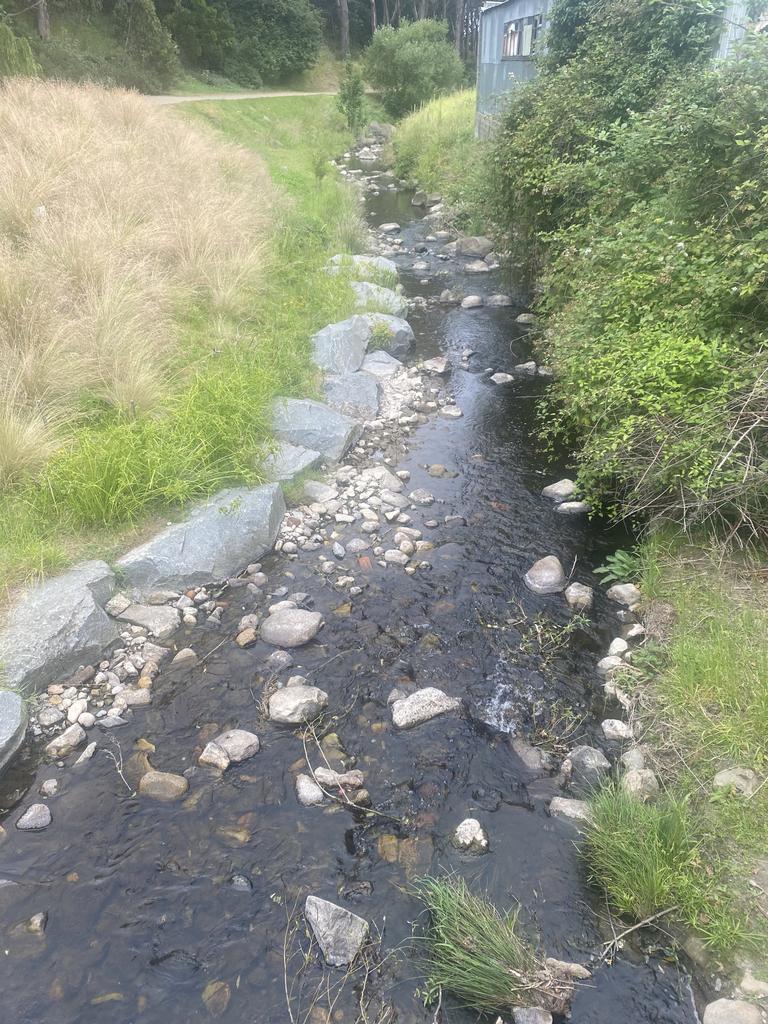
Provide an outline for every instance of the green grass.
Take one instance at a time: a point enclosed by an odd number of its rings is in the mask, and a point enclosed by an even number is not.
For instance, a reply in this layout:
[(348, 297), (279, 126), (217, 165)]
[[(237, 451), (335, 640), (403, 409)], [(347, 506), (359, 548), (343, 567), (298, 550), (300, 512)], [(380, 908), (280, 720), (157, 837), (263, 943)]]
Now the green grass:
[(177, 376), (178, 388), (159, 413), (131, 417), (94, 409), (69, 447), (56, 454), (36, 482), (0, 494), (0, 516), (5, 525), (0, 543), (0, 577), (5, 588), (60, 569), (85, 553), (95, 554), (93, 538), (137, 531), (150, 516), (173, 514), (181, 504), (230, 484), (260, 481), (260, 461), (270, 445), (269, 410), (274, 395), (313, 393), (317, 380), (309, 356), (309, 338), (323, 325), (350, 314), (353, 302), (347, 277), (327, 275), (325, 267), (330, 254), (358, 249), (364, 240), (357, 199), (325, 161), (350, 142), (330, 96), (195, 104), (181, 110), (179, 116), (202, 120), (261, 154), (283, 195), (268, 253), (263, 283), (244, 299), (245, 313), (214, 315), (207, 306), (181, 312), (182, 339)]
[(472, 893), (461, 877), (423, 878), (413, 886), (413, 892), (429, 913), (429, 924), (425, 935), (418, 942), (418, 955), (426, 974), (425, 1000), (431, 1002), (437, 999), (441, 991), (451, 994), (464, 1006), (486, 1013), (507, 1013), (513, 1006), (537, 1006), (557, 1009), (564, 994), (563, 988), (548, 970), (544, 962), (530, 942), (521, 935), (516, 910), (503, 913), (487, 900)]

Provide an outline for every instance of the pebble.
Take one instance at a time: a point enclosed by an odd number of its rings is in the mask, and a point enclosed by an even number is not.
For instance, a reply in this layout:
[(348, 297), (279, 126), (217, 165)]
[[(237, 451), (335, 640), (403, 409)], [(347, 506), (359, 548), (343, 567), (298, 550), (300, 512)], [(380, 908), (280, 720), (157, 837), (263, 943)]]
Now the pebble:
[(594, 593), (592, 588), (584, 584), (573, 582), (566, 587), (564, 594), (568, 606), (573, 610), (579, 612), (588, 611), (593, 607)]
[(39, 788), (39, 794), (46, 798), (55, 796), (58, 792), (59, 786), (58, 780), (54, 778), (48, 778), (43, 781)]

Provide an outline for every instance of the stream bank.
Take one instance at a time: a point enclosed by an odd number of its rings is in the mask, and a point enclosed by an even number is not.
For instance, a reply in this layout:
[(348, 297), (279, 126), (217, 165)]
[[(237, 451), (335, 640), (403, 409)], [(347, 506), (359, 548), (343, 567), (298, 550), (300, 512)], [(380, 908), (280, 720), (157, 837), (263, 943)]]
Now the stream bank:
[[(424, 406), (371, 429), (327, 481), (326, 512), (303, 506), (321, 520), (319, 547), (292, 551), (297, 523), (285, 519), (281, 545), (236, 586), (209, 597), (221, 610), (165, 639), (171, 649), (195, 651), (156, 676), (151, 704), (138, 708), (89, 761), (75, 769), (42, 763), (33, 748), (2, 782), (2, 806), (11, 809), (0, 854), (0, 920), (8, 952), (0, 968), (6, 1011), (11, 1020), (60, 1023), (102, 1020), (106, 1005), (112, 1019), (151, 1021), (286, 1021), (285, 976), (307, 978), (291, 992), (314, 1022), (328, 1017), (309, 997), (330, 974), (315, 955), (302, 973), (291, 955), (304, 930), (294, 911), (308, 894), (343, 905), (372, 923), (385, 958), (371, 965), (381, 1015), (411, 1024), (435, 1019), (414, 992), (419, 982), (404, 950), (419, 908), (403, 887), (418, 875), (455, 870), (502, 907), (519, 900), (528, 926), (555, 958), (588, 962), (604, 940), (601, 901), (585, 885), (572, 823), (549, 815), (550, 800), (563, 794), (555, 777), (531, 760), (520, 738), (548, 736), (554, 762), (579, 742), (619, 752), (599, 733), (605, 699), (595, 664), (621, 625), (590, 570), (617, 542), (580, 516), (561, 516), (541, 488), (563, 476), (563, 468), (543, 462), (531, 440), (534, 402), (547, 380), (513, 369), (530, 362), (524, 324), (514, 323), (521, 306), (463, 308), (439, 302), (444, 290), (501, 294), (495, 270), (469, 272), (434, 243), (396, 183), (368, 163), (356, 176), (369, 178), (366, 204), (372, 225), (400, 223), (396, 260), (410, 305), (417, 364), (447, 358), (449, 374), (414, 369), (408, 376)], [(695, 1021), (688, 981), (667, 961), (627, 953), (576, 990), (572, 1019), (587, 1024), (619, 1019), (630, 1023)], [(330, 803), (306, 808), (296, 801), (296, 779), (322, 760), (312, 743), (264, 716), (264, 699), (298, 675), (329, 695), (323, 751), (333, 765), (362, 770), (374, 813)], [(239, 647), (242, 618), (294, 596), (326, 622), (316, 639), (276, 664), (274, 647), (258, 637)], [(378, 522), (379, 557), (354, 543), (369, 539), (346, 491), (373, 466), (386, 466), (405, 486), (404, 523)], [(581, 583), (596, 587), (595, 609), (577, 626), (562, 595), (536, 596), (522, 582), (533, 562), (554, 553)], [(388, 701), (394, 688), (403, 698), (432, 686), (461, 702), (461, 710), (399, 731)], [(222, 773), (196, 764), (209, 742), (233, 727), (258, 733), (261, 750)], [(134, 791), (147, 759), (154, 769), (185, 777), (189, 790), (180, 802), (158, 803)], [(21, 832), (11, 826), (51, 778), (59, 783), (49, 805), (53, 823), (41, 832)], [(450, 841), (456, 827), (469, 816), (478, 819), (489, 837), (488, 852), (471, 858)], [(425, 542), (416, 572), (383, 557), (405, 526)], [(354, 983), (341, 992), (332, 1019), (356, 1020)], [(446, 1001), (445, 1019), (460, 1024), (475, 1017)], [(512, 376), (504, 387), (490, 382), (486, 368)]]

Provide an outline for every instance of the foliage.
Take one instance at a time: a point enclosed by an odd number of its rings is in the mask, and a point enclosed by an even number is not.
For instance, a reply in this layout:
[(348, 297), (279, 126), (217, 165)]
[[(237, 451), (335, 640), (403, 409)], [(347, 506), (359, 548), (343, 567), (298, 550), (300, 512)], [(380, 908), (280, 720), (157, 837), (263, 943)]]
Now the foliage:
[(207, 0), (178, 0), (165, 23), (171, 32), (183, 59), (191, 66), (207, 70), (222, 71), (228, 55), (235, 47), (235, 31), (227, 8), (222, 5), (208, 3)]
[(0, 80), (5, 77), (15, 75), (35, 75), (39, 70), (28, 41), (15, 35), (7, 24), (0, 22)]
[(366, 78), (381, 95), (384, 106), (390, 116), (400, 117), (436, 96), (457, 89), (463, 78), (463, 67), (453, 47), (448, 41), (446, 23), (427, 19), (414, 22), (403, 22), (398, 29), (386, 26), (376, 32), (364, 56)]
[(733, 895), (725, 885), (723, 866), (713, 852), (702, 850), (703, 837), (696, 827), (686, 801), (666, 794), (655, 803), (645, 803), (625, 793), (620, 786), (608, 784), (591, 801), (592, 820), (586, 827), (582, 853), (588, 866), (591, 880), (604, 891), (613, 907), (621, 914), (640, 922), (662, 911), (670, 911), (670, 918), (683, 921), (700, 935), (706, 943), (721, 953), (731, 950), (736, 943), (750, 938), (744, 918), (734, 907)]
[(643, 574), (642, 550), (638, 547), (630, 551), (619, 549), (607, 557), (605, 563), (595, 569), (595, 573), (602, 578), (603, 583), (639, 582)]
[(147, 70), (146, 86), (152, 91), (160, 92), (169, 87), (179, 73), (178, 55), (171, 36), (161, 23), (152, 0), (116, 0), (113, 13), (114, 23), (125, 52)]
[(344, 66), (344, 73), (339, 87), (338, 100), (339, 109), (343, 115), (350, 131), (356, 134), (359, 130), (363, 122), (364, 86), (362, 75), (358, 66), (348, 59)]
[(425, 994), (428, 1001), (436, 999), (441, 990), (454, 995), (463, 1005), (485, 1013), (506, 1013), (514, 1006), (533, 1006), (557, 1008), (562, 993), (557, 981), (531, 944), (521, 935), (516, 911), (502, 913), (486, 899), (473, 895), (461, 877), (426, 878), (414, 883), (413, 892), (429, 912), (429, 926), (422, 943), (427, 989)]
[(319, 16), (309, 0), (247, 0), (229, 0), (228, 6), (239, 40), (238, 52), (242, 61), (247, 58), (266, 82), (278, 81), (288, 75), (312, 67), (318, 57), (321, 39), (321, 26)]

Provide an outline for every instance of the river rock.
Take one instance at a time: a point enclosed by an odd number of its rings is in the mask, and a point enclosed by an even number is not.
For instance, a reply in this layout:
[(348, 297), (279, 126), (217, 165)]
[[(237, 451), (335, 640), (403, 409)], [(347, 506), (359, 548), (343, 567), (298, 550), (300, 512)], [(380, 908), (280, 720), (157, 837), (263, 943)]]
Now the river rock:
[(576, 485), (574, 481), (567, 478), (566, 478), (544, 487), (541, 492), (543, 496), (549, 498), (557, 503), (568, 501), (576, 492)]
[(380, 378), (386, 378), (395, 374), (404, 369), (404, 364), (383, 350), (375, 350), (367, 355), (363, 361), (361, 370)]
[(87, 711), (87, 700), (84, 698), (78, 698), (73, 701), (67, 711), (67, 719), (69, 723), (76, 723), (82, 714)]
[(362, 771), (356, 769), (343, 772), (339, 772), (331, 768), (318, 767), (314, 773), (315, 779), (321, 786), (328, 787), (347, 787), (355, 789), (361, 788), (364, 784), (364, 776)]
[(478, 820), (473, 818), (466, 818), (458, 825), (453, 834), (452, 843), (456, 848), (465, 852), (480, 853), (485, 853), (488, 849), (489, 842), (487, 833)]
[(187, 793), (189, 786), (188, 780), (181, 775), (155, 770), (151, 770), (143, 775), (139, 782), (139, 793), (150, 798), (165, 802), (170, 802), (181, 798)]
[(78, 747), (86, 738), (86, 734), (82, 727), (75, 722), (47, 744), (45, 748), (46, 754), (52, 758), (57, 759), (65, 757)]
[(297, 608), (284, 608), (268, 616), (261, 625), (261, 637), (265, 642), (277, 647), (286, 648), (292, 648), (304, 645), (314, 638), (322, 624), (322, 614)]
[(546, 595), (564, 591), (567, 582), (561, 562), (556, 556), (550, 555), (537, 561), (524, 576), (524, 581), (527, 587), (536, 594)]
[(389, 275), (396, 279), (397, 275), (397, 266), (393, 261), (381, 256), (353, 254), (338, 254), (331, 257), (329, 270), (331, 274), (345, 273), (366, 277), (377, 273)]
[(743, 797), (749, 798), (757, 791), (760, 785), (760, 781), (753, 770), (743, 767), (737, 767), (719, 771), (714, 777), (712, 785), (713, 790), (727, 789)]
[(28, 720), (28, 713), (26, 704), (20, 694), (10, 690), (0, 689), (0, 772), (8, 764), (21, 745), (25, 736)]
[(457, 255), (468, 257), (483, 258), (493, 251), (493, 242), (485, 236), (463, 236), (458, 238), (455, 244), (455, 251)]
[(194, 650), (190, 648), (183, 648), (172, 658), (171, 665), (172, 668), (191, 668), (198, 664), (198, 657)]
[(552, 1014), (545, 1010), (539, 1008), (525, 1007), (527, 1008), (517, 1007), (513, 1009), (513, 1018), (514, 1024), (552, 1024), (553, 1019)]
[(633, 731), (630, 725), (620, 720), (612, 719), (608, 719), (601, 722), (601, 728), (606, 739), (615, 741), (628, 740), (633, 738)]
[(319, 452), (299, 445), (295, 445), (285, 442), (281, 442), (275, 451), (264, 459), (263, 468), (268, 479), (275, 481), (288, 481), (305, 471), (315, 468), (323, 458)]
[(52, 820), (51, 812), (48, 806), (42, 803), (36, 803), (29, 806), (16, 822), (16, 828), (23, 831), (39, 831), (44, 829), (50, 825)]
[(303, 485), (303, 493), (310, 502), (326, 503), (338, 497), (338, 489), (321, 481), (313, 480), (306, 480)]
[(610, 676), (618, 669), (624, 668), (626, 664), (622, 658), (617, 655), (608, 655), (598, 661), (596, 668), (601, 675)]
[(563, 515), (577, 515), (588, 514), (591, 510), (591, 506), (588, 502), (582, 501), (567, 501), (559, 503), (556, 507), (557, 513)]
[(342, 374), (359, 370), (366, 352), (371, 333), (370, 326), (366, 319), (361, 316), (354, 316), (346, 320), (328, 325), (315, 334), (311, 339), (314, 362), (322, 369), (335, 374)]
[(143, 627), (152, 635), (159, 639), (165, 639), (177, 630), (180, 624), (180, 611), (173, 607), (136, 604), (132, 604), (117, 616), (119, 620)]
[(364, 371), (326, 376), (322, 386), (325, 399), (329, 406), (348, 416), (361, 419), (373, 419), (378, 414), (380, 401), (379, 394), (379, 384), (376, 377)]
[(567, 604), (572, 610), (580, 612), (588, 611), (592, 608), (594, 597), (594, 593), (592, 588), (586, 585), (577, 582), (573, 582), (567, 586), (564, 593)]
[(395, 222), (387, 222), (379, 225), (379, 231), (385, 234), (394, 234), (399, 233), (401, 229), (399, 224)]
[(260, 741), (254, 733), (244, 730), (235, 728), (226, 731), (215, 737), (214, 742), (224, 750), (232, 763), (239, 763), (252, 757), (259, 751)]
[(55, 778), (47, 778), (40, 784), (39, 791), (40, 795), (47, 798), (57, 795), (59, 788), (59, 781)]
[(529, 312), (522, 312), (515, 319), (517, 324), (526, 325), (534, 325), (537, 321), (536, 314)]
[(277, 398), (273, 406), (273, 430), (278, 439), (318, 451), (329, 459), (338, 460), (358, 438), (361, 432), (360, 423), (324, 404), (310, 399)]
[(435, 500), (434, 495), (430, 492), (423, 488), (417, 488), (409, 494), (410, 501), (415, 504), (421, 506), (429, 506), (433, 504)]
[(403, 317), (407, 311), (408, 307), (407, 300), (400, 294), (389, 288), (368, 282), (353, 282), (351, 286), (355, 301), (356, 308), (363, 310), (376, 311), (398, 317)]
[(607, 594), (608, 598), (618, 604), (629, 607), (639, 602), (642, 597), (641, 591), (634, 585), (630, 583), (624, 584), (615, 584), (608, 589)]
[(610, 771), (610, 763), (603, 753), (599, 749), (586, 745), (580, 745), (569, 752), (562, 765), (562, 769), (574, 792), (587, 793), (599, 787)]
[(315, 806), (323, 803), (325, 796), (320, 786), (316, 783), (312, 777), (306, 774), (299, 774), (296, 779), (296, 791), (298, 802), (304, 806)]
[(328, 704), (329, 698), (326, 692), (314, 686), (302, 685), (294, 685), (279, 690), (272, 694), (269, 700), (269, 719), (275, 723), (293, 725), (306, 723), (317, 717)]
[(561, 817), (576, 821), (582, 821), (589, 822), (592, 818), (591, 811), (587, 802), (582, 800), (559, 797), (554, 797), (551, 801), (549, 807), (550, 814), (557, 817)]
[(634, 768), (625, 772), (621, 779), (621, 787), (628, 795), (643, 802), (652, 802), (658, 797), (660, 789), (658, 781), (653, 771), (646, 768)]
[(102, 609), (114, 591), (114, 573), (102, 560), (83, 563), (60, 575), (27, 589), (11, 603), (4, 626), (0, 631), (0, 661), (6, 683), (13, 689), (36, 690), (67, 675), (79, 665), (91, 662), (100, 656), (103, 649), (118, 637), (118, 627)]
[(443, 691), (434, 687), (426, 687), (415, 692), (407, 697), (396, 700), (391, 704), (392, 719), (395, 726), (401, 729), (407, 729), (423, 723), (443, 714), (457, 712), (462, 707), (459, 699), (450, 697)]
[(497, 385), (501, 385), (513, 383), (515, 379), (513, 375), (503, 372), (496, 372), (489, 377), (490, 381)]
[(374, 343), (377, 351), (384, 351), (396, 359), (401, 360), (409, 355), (415, 341), (415, 336), (412, 328), (408, 321), (399, 316), (386, 313), (365, 313), (361, 318), (367, 322), (370, 328), (368, 346)]
[(197, 760), (200, 765), (214, 767), (224, 772), (229, 766), (230, 760), (226, 752), (214, 741), (210, 741), (205, 747)]
[(462, 309), (470, 309), (481, 308), (484, 304), (482, 296), (474, 294), (466, 296), (462, 299), (460, 304)]
[(422, 366), (425, 371), (439, 375), (447, 374), (450, 370), (450, 365), (446, 356), (439, 356), (424, 360)]
[(185, 588), (200, 585), (232, 576), (249, 562), (253, 562), (273, 547), (286, 508), (280, 486), (276, 482), (254, 488), (232, 488), (222, 491), (193, 509), (185, 520), (167, 527), (145, 544), (139, 546), (118, 560), (117, 565), (132, 586), (141, 590), (161, 585)]
[(369, 926), (367, 921), (342, 907), (310, 894), (305, 901), (305, 917), (310, 926), (327, 963), (332, 966), (339, 966), (350, 964), (360, 951), (369, 934)]
[(708, 1004), (705, 1008), (701, 1024), (762, 1024), (762, 1015), (758, 1007), (751, 1003), (741, 1000), (722, 998)]
[(486, 297), (485, 302), (486, 306), (493, 307), (507, 307), (512, 305), (513, 303), (512, 297), (506, 294), (501, 293), (497, 293)]

